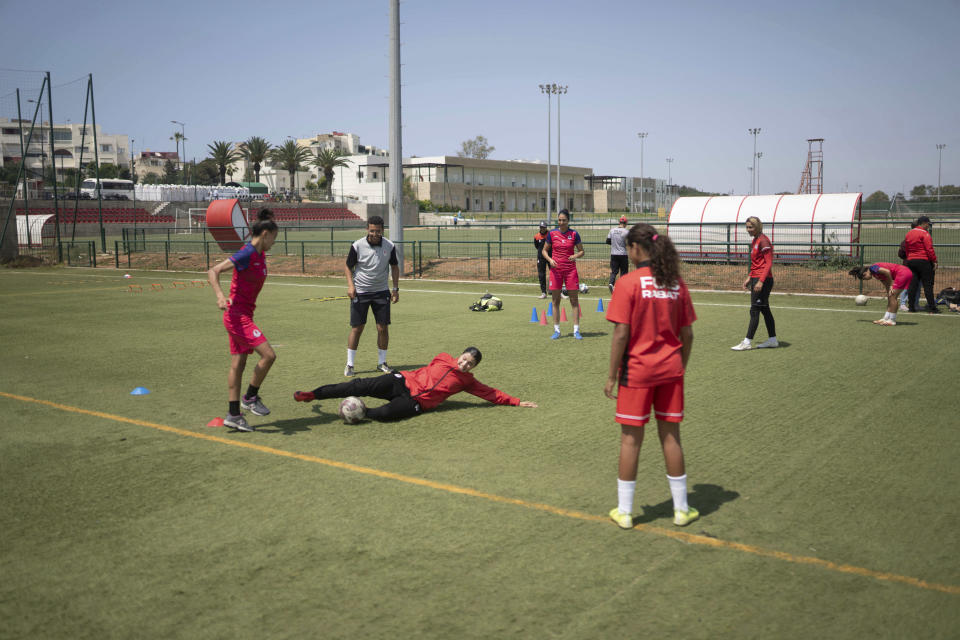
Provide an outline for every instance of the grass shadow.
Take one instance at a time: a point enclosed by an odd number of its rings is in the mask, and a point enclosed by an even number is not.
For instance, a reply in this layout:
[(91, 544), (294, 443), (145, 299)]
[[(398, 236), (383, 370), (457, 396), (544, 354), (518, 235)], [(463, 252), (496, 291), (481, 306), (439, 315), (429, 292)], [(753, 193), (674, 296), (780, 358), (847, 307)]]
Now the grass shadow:
[[(702, 517), (718, 511), (722, 504), (739, 498), (740, 494), (735, 491), (725, 489), (719, 485), (709, 484), (694, 484), (688, 495), (688, 503), (696, 508)], [(673, 519), (673, 503), (671, 498), (655, 505), (642, 505), (642, 514), (633, 518), (634, 524), (649, 523), (662, 519)]]
[(331, 423), (338, 419), (336, 414), (329, 414), (321, 412), (319, 406), (313, 407), (314, 415), (310, 417), (292, 419), (278, 420), (266, 423), (253, 425), (258, 433), (277, 434), (288, 436), (294, 435), (299, 433), (311, 431), (311, 426), (321, 425)]

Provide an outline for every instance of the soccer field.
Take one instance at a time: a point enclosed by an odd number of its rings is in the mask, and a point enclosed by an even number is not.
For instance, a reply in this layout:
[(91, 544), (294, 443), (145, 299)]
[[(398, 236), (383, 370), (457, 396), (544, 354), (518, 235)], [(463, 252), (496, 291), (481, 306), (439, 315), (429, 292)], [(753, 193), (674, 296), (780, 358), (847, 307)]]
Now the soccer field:
[[(540, 406), (536, 409), (494, 406), (464, 393), (414, 420), (348, 426), (336, 418), (336, 403), (297, 404), (291, 392), (343, 380), (348, 313), (343, 279), (269, 276), (255, 316), (279, 356), (260, 393), (273, 414), (252, 420), (254, 434), (205, 426), (226, 411), (227, 339), (214, 298), (202, 274), (79, 269), (0, 270), (0, 329), (5, 337), (0, 383), (0, 514), (5, 540), (0, 556), (0, 638), (437, 638), (774, 637), (778, 638), (953, 637), (960, 622), (960, 542), (956, 348), (960, 314), (899, 314), (896, 328), (871, 325), (884, 311), (876, 298), (864, 309), (842, 298), (773, 295), (781, 349), (732, 352), (746, 329), (748, 297), (743, 293), (695, 292), (695, 342), (686, 380), (685, 450), (691, 502), (703, 516), (689, 527), (676, 529), (657, 435), (648, 434), (640, 460), (634, 530), (621, 531), (605, 515), (615, 504), (619, 428), (613, 421), (614, 403), (603, 396), (611, 329), (597, 310), (599, 287), (583, 298), (583, 339), (548, 340), (552, 327), (530, 323), (532, 309), (545, 310), (536, 285), (403, 280), (391, 327), (390, 364), (400, 370), (422, 366), (441, 350), (457, 355), (471, 344), (484, 352), (477, 379)], [(356, 369), (361, 376), (375, 375), (375, 331), (370, 326), (361, 340)], [(501, 313), (472, 313), (466, 308), (487, 290), (505, 301)], [(139, 385), (151, 394), (129, 395)]]

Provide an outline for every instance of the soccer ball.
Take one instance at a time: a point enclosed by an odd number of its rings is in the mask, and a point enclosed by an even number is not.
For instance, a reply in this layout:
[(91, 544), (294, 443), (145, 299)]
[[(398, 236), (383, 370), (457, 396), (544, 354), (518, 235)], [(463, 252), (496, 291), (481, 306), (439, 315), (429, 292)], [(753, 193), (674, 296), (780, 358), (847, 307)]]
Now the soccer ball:
[(858, 306), (864, 306), (866, 305), (868, 301), (868, 297), (862, 294), (861, 294), (855, 297), (855, 304)]
[(355, 424), (360, 422), (365, 416), (366, 408), (362, 400), (357, 397), (351, 396), (343, 399), (339, 405), (338, 414), (346, 424)]
[(586, 283), (580, 283), (579, 285), (579, 289), (580, 293), (585, 294), (589, 293), (589, 289)]

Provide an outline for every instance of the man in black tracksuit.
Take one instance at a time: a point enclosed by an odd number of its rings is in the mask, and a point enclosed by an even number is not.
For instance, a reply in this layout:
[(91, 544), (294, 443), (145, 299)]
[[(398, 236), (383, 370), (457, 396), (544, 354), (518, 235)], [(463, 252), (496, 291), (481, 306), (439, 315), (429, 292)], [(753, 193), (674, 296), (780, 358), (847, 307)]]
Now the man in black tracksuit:
[(538, 233), (534, 236), (533, 243), (536, 248), (537, 254), (537, 265), (538, 275), (541, 292), (540, 299), (547, 298), (546, 273), (548, 263), (542, 254), (542, 250), (546, 241), (548, 232), (547, 226), (547, 222), (543, 220), (540, 224)]

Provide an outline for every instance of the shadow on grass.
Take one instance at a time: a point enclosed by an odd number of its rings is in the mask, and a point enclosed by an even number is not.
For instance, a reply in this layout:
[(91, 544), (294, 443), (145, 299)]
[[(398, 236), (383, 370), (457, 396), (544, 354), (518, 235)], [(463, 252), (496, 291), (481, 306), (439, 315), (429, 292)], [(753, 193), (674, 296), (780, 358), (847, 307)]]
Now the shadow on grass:
[[(722, 504), (735, 500), (741, 495), (737, 492), (725, 489), (719, 485), (707, 484), (695, 484), (688, 494), (688, 504), (695, 507), (700, 513), (701, 517), (718, 511)], [(655, 505), (642, 505), (642, 515), (634, 516), (634, 524), (649, 523), (663, 519), (672, 519), (674, 514), (672, 498)]]
[(256, 431), (260, 433), (271, 434), (278, 434), (289, 436), (302, 432), (306, 432), (311, 431), (311, 427), (328, 424), (340, 420), (334, 411), (333, 414), (322, 411), (320, 404), (314, 404), (311, 408), (314, 416), (293, 419), (277, 420), (266, 423), (255, 424)]
[[(896, 322), (896, 326), (915, 326), (919, 323), (914, 322), (910, 322), (897, 319)], [(875, 320), (865, 319), (858, 319), (857, 322), (860, 323), (873, 324)]]

